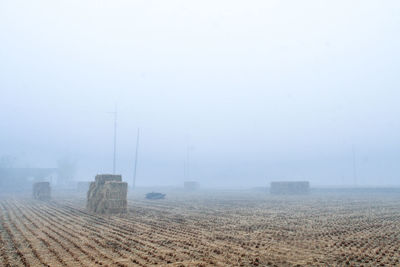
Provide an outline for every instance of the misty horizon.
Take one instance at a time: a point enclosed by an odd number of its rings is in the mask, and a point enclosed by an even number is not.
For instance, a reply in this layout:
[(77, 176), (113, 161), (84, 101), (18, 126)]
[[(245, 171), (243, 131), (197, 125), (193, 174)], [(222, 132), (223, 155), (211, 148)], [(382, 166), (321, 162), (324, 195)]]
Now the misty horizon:
[[(181, 185), (186, 180), (198, 181), (202, 186), (266, 186), (272, 181), (288, 181), (307, 180), (314, 186), (340, 185), (349, 186), (400, 186), (399, 119), (400, 80), (397, 71), (400, 61), (398, 32), (400, 3), (396, 1), (381, 2), (375, 1), (339, 1), (323, 4), (317, 1), (286, 4), (280, 1), (256, 1), (248, 5), (227, 1), (194, 3), (187, 5), (180, 1), (150, 3), (145, 1), (87, 2), (53, 2), (44, 0), (39, 3), (2, 2), (0, 7), (0, 156), (15, 158), (14, 167), (57, 167), (57, 161), (66, 158), (76, 161), (77, 171), (74, 181), (91, 181), (96, 174), (113, 172), (113, 111), (116, 103), (118, 112), (116, 173), (122, 174), (123, 180), (131, 184), (135, 157), (137, 128), (141, 130), (136, 186)], [(190, 176), (185, 178), (184, 169), (188, 146)], [(354, 176), (353, 148), (355, 152), (356, 180)]]

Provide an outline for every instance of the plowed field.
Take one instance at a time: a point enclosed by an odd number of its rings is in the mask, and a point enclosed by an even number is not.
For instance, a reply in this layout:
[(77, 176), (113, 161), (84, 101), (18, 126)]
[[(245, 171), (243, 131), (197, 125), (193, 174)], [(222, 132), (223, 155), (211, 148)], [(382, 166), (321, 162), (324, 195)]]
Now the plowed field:
[(182, 266), (290, 266), (331, 265), (400, 266), (400, 196), (395, 194), (387, 195), (330, 196), (275, 197), (259, 193), (218, 193), (201, 194), (169, 194), (165, 200), (148, 201), (137, 195), (129, 199), (129, 214), (121, 216), (100, 216), (86, 212), (84, 195), (58, 196), (50, 202), (34, 201), (27, 197), (17, 196), (4, 196), (0, 198), (0, 266), (146, 266), (159, 265)]

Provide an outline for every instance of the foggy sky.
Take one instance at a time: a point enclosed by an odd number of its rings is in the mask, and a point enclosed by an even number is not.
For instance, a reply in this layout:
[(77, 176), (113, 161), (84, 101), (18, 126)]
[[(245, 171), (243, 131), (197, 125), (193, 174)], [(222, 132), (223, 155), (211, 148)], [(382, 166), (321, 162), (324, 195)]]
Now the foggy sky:
[(141, 129), (137, 185), (179, 185), (184, 181), (183, 168), (187, 147), (190, 146), (190, 179), (207, 186), (262, 186), (273, 180), (309, 180), (312, 185), (353, 185), (352, 145), (356, 149), (357, 185), (400, 185), (399, 119), (400, 81), (399, 73), (400, 55), (400, 1), (156, 1), (0, 1), (0, 155), (14, 155), (19, 166), (54, 167), (60, 157), (77, 159), (79, 171), (76, 180), (90, 180), (98, 173), (112, 172), (113, 117), (109, 112), (118, 104), (117, 172), (129, 183), (132, 178), (137, 127)]

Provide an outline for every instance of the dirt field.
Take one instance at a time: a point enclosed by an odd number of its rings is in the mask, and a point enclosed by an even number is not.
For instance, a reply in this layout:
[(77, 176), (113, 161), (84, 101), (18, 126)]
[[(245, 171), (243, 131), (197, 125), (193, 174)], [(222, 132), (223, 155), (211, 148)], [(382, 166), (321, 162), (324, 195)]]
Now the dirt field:
[(160, 265), (183, 266), (251, 266), (340, 265), (391, 266), (400, 265), (400, 195), (396, 194), (316, 195), (284, 198), (259, 192), (235, 193), (223, 193), (210, 192), (188, 194), (180, 193), (168, 194), (167, 199), (154, 201), (144, 200), (142, 193), (129, 198), (129, 214), (124, 216), (98, 216), (86, 212), (84, 195), (59, 195), (48, 203), (17, 196), (1, 196), (0, 201), (0, 266), (143, 266)]

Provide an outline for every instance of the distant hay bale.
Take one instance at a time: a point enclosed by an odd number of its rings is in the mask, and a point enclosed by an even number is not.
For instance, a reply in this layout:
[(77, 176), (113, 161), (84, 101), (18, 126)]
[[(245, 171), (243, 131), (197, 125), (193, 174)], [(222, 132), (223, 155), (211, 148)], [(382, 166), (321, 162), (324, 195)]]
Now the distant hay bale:
[(33, 197), (34, 199), (46, 201), (51, 199), (51, 192), (50, 183), (48, 182), (37, 182), (33, 184)]
[(198, 189), (199, 188), (199, 184), (197, 182), (193, 181), (185, 181), (184, 184), (184, 189), (187, 191), (194, 191)]
[(299, 181), (295, 182), (271, 182), (270, 191), (271, 194), (291, 195), (296, 194), (308, 194), (310, 190), (310, 186), (308, 181)]
[(92, 212), (96, 213), (105, 214), (118, 214), (127, 212), (127, 189), (128, 187), (126, 182), (122, 182), (122, 178), (121, 175), (113, 175), (106, 174), (102, 175), (97, 175), (95, 178), (95, 182), (91, 182), (89, 188), (87, 195), (87, 209)]

